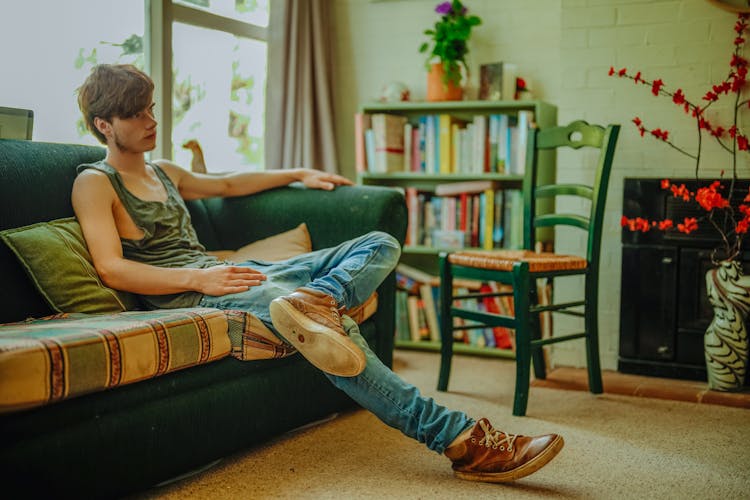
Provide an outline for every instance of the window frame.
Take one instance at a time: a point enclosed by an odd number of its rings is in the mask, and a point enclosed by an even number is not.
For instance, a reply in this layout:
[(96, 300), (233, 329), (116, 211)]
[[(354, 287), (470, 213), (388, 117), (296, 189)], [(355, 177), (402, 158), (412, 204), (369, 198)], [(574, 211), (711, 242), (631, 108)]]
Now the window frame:
[(160, 125), (156, 146), (152, 153), (152, 158), (171, 158), (173, 149), (172, 136), (172, 100), (173, 88), (172, 27), (175, 22), (224, 32), (234, 36), (257, 40), (268, 43), (270, 29), (172, 2), (174, 0), (146, 0), (146, 31), (148, 38), (147, 48), (145, 56), (145, 64), (156, 86), (154, 95), (156, 118)]

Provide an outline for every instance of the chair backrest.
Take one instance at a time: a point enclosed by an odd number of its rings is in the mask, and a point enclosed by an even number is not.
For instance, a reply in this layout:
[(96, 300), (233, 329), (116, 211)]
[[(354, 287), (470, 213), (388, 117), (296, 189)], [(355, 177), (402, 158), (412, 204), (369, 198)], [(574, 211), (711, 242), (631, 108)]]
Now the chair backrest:
[[(533, 249), (536, 242), (537, 229), (562, 225), (578, 227), (588, 233), (586, 257), (590, 267), (598, 268), (605, 204), (611, 168), (620, 125), (597, 126), (578, 120), (567, 125), (534, 130), (529, 134), (526, 170), (524, 181), (524, 248)], [(556, 183), (538, 185), (540, 162), (538, 157), (546, 151), (562, 148), (580, 149), (585, 147), (599, 149), (593, 185)], [(555, 212), (554, 198), (561, 195), (580, 197), (590, 200), (590, 211), (588, 216)], [(538, 200), (550, 199), (551, 203), (536, 204)]]

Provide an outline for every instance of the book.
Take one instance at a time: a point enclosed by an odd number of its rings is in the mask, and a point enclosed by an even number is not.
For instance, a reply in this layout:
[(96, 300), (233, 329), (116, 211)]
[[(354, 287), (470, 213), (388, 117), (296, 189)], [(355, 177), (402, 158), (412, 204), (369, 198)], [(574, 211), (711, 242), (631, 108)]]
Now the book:
[(364, 132), (366, 159), (366, 167), (369, 172), (377, 172), (375, 165), (375, 149), (374, 132), (372, 129), (368, 129)]
[(375, 157), (375, 172), (384, 173), (398, 171), (402, 171), (404, 167), (404, 126), (406, 123), (406, 117), (384, 113), (376, 113), (371, 115), (371, 124), (374, 135)]
[(420, 286), (420, 295), (424, 308), (426, 323), (429, 334), (429, 339), (435, 341), (440, 341), (440, 334), (439, 325), (437, 317), (437, 305), (434, 300), (433, 291), (433, 286), (426, 283)]
[(407, 206), (407, 224), (406, 245), (414, 246), (419, 244), (419, 217), (418, 192), (415, 187), (407, 187), (405, 191), (405, 195)]
[(485, 167), (487, 132), (487, 116), (483, 115), (478, 115), (474, 117), (474, 127), (473, 156), (472, 173), (480, 174), (485, 172)]
[(409, 295), (407, 298), (407, 304), (410, 338), (414, 341), (420, 341), (421, 337), (419, 315), (419, 296), (415, 295)]
[(371, 128), (370, 115), (365, 113), (355, 113), (354, 118), (355, 151), (355, 163), (356, 171), (360, 173), (367, 172), (368, 168), (367, 160), (367, 156), (365, 144), (365, 131)]
[(407, 122), (404, 126), (404, 144), (403, 167), (403, 171), (408, 172), (412, 170), (411, 165), (413, 157), (412, 150), (413, 128), (412, 124)]
[(489, 189), (484, 192), (484, 201), (485, 199), (484, 208), (483, 229), (484, 233), (483, 240), (483, 248), (489, 250), (493, 248), (494, 212), (495, 214), (494, 205), (495, 195), (493, 189)]
[(454, 121), (452, 116), (448, 114), (440, 114), (438, 116), (439, 166), (438, 170), (440, 174), (448, 174), (452, 173), (453, 143), (451, 135)]
[(395, 306), (396, 310), (396, 338), (400, 340), (410, 340), (411, 338), (409, 323), (408, 308), (408, 294), (405, 290), (397, 289), (396, 294)]

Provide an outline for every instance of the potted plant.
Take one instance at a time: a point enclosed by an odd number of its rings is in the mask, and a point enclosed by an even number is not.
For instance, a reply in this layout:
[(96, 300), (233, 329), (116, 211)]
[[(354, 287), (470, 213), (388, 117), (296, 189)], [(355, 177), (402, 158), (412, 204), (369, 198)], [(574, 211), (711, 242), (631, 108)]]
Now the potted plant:
[[(641, 136), (651, 137), (679, 151), (694, 162), (695, 177), (699, 187), (693, 193), (684, 185), (662, 180), (662, 188), (670, 191), (674, 197), (695, 205), (695, 209), (704, 215), (697, 217), (686, 217), (680, 221), (667, 220), (658, 221), (622, 215), (621, 224), (626, 230), (647, 232), (651, 230), (676, 231), (689, 235), (706, 223), (718, 233), (722, 244), (711, 253), (713, 267), (706, 273), (706, 286), (709, 300), (714, 310), (714, 317), (704, 336), (704, 348), (709, 388), (724, 391), (741, 390), (744, 386), (748, 360), (748, 340), (746, 321), (750, 307), (750, 276), (743, 276), (743, 270), (738, 258), (745, 238), (750, 228), (750, 192), (739, 192), (735, 186), (742, 163), (746, 168), (750, 146), (748, 136), (742, 129), (741, 116), (746, 113), (750, 100), (743, 97), (747, 84), (748, 60), (742, 56), (748, 29), (748, 14), (740, 14), (735, 25), (734, 51), (729, 61), (729, 69), (725, 78), (710, 88), (697, 103), (690, 100), (680, 88), (670, 92), (662, 79), (647, 80), (640, 72), (632, 74), (625, 68), (617, 70), (610, 68), (608, 75), (632, 80), (635, 84), (649, 87), (653, 95), (670, 98), (696, 125), (697, 142), (694, 147), (677, 146), (668, 130), (648, 127), (638, 116), (632, 120)], [(705, 140), (715, 140), (729, 158), (718, 179), (707, 179), (700, 176), (702, 148)], [(714, 106), (724, 96), (733, 102), (724, 112), (731, 117), (728, 121)], [(732, 172), (728, 179), (723, 177), (726, 170)]]
[[(428, 71), (428, 82), (427, 101), (458, 100), (462, 98), (461, 75), (461, 66), (465, 70), (468, 76), (469, 70), (466, 59), (469, 50), (467, 42), (470, 38), (473, 27), (481, 24), (480, 18), (473, 15), (468, 15), (468, 10), (460, 0), (444, 1), (436, 6), (435, 11), (440, 17), (433, 29), (424, 30), (424, 34), (430, 37), (430, 41), (423, 43), (419, 49), (420, 53), (428, 53), (426, 64)], [(434, 62), (436, 57), (440, 62)]]

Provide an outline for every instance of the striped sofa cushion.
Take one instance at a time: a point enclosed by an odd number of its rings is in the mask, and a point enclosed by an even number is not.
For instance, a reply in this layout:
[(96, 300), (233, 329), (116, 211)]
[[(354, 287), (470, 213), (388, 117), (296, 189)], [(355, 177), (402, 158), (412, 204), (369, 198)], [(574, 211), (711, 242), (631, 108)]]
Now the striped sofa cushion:
[(231, 348), (227, 332), (227, 317), (222, 311), (208, 308), (191, 308), (154, 311), (137, 311), (98, 315), (84, 314), (61, 314), (0, 326), (0, 413), (41, 405), (88, 393), (135, 382), (224, 357), (229, 354)]

